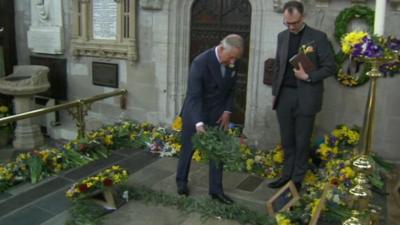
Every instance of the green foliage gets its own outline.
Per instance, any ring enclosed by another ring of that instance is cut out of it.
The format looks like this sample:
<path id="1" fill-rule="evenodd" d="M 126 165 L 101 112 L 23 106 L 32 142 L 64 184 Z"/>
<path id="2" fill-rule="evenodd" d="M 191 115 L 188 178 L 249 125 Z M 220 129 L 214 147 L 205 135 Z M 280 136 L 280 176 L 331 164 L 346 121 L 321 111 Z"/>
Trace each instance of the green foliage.
<path id="1" fill-rule="evenodd" d="M 71 219 L 65 223 L 67 224 L 65 225 L 101 225 L 103 224 L 102 217 L 106 212 L 102 207 L 88 200 L 83 200 L 79 201 L 73 201 L 72 206 L 70 209 Z"/>
<path id="2" fill-rule="evenodd" d="M 30 177 L 32 185 L 33 184 L 37 183 L 41 178 L 41 176 L 43 169 L 43 164 L 39 157 L 35 156 L 33 156 L 27 160 L 27 164 L 29 168 L 30 172 Z"/>
<path id="3" fill-rule="evenodd" d="M 165 207 L 175 207 L 184 214 L 197 213 L 201 214 L 202 219 L 205 220 L 217 217 L 224 219 L 234 220 L 244 225 L 275 225 L 276 223 L 274 218 L 269 217 L 265 214 L 258 213 L 238 204 L 228 205 L 222 204 L 217 201 L 212 200 L 208 198 L 200 198 L 196 199 L 189 197 L 184 197 L 168 194 L 164 192 L 159 192 L 143 186 L 144 187 L 122 187 L 121 190 L 128 190 L 130 200 L 141 201 L 147 204 L 157 205 L 161 205 Z M 71 220 L 65 225 L 97 225 L 102 224 L 102 220 L 101 216 L 106 213 L 106 211 L 91 201 L 83 200 L 81 201 L 74 201 L 70 210 L 71 216 Z"/>
<path id="4" fill-rule="evenodd" d="M 206 160 L 212 160 L 218 163 L 216 164 L 222 163 L 224 164 L 224 168 L 229 171 L 241 171 L 243 168 L 243 160 L 241 159 L 242 155 L 240 149 L 239 139 L 227 134 L 225 131 L 216 127 L 208 127 L 204 133 L 199 133 L 195 135 L 192 139 L 194 147 L 200 151 Z"/>
<path id="5" fill-rule="evenodd" d="M 175 206 L 185 214 L 196 213 L 200 213 L 203 219 L 207 220 L 208 218 L 220 217 L 224 219 L 237 220 L 240 224 L 253 225 L 265 225 L 276 224 L 274 219 L 264 214 L 260 214 L 238 204 L 229 205 L 225 205 L 208 198 L 202 198 L 196 199 L 188 197 L 183 197 L 172 195 L 162 192 L 158 192 L 146 187 L 131 187 L 128 189 L 130 198 L 136 200 L 157 205 L 170 206 Z"/>
<path id="6" fill-rule="evenodd" d="M 369 29 L 367 32 L 373 33 L 374 19 L 374 11 L 368 7 L 363 5 L 355 5 L 351 7 L 343 10 L 342 10 L 336 18 L 335 23 L 335 36 L 336 40 L 340 43 L 341 42 L 341 38 L 348 32 L 347 27 L 350 22 L 354 19 L 363 19 L 367 24 Z"/>

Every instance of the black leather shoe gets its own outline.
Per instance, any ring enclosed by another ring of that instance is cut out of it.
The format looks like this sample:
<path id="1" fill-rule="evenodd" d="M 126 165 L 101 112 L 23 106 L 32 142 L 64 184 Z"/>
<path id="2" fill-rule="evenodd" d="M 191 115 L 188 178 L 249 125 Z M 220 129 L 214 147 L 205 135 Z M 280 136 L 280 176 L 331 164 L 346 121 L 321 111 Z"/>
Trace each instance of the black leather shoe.
<path id="1" fill-rule="evenodd" d="M 224 194 L 210 194 L 211 198 L 217 200 L 222 203 L 224 204 L 228 204 L 229 205 L 234 203 L 234 202 L 231 198 Z"/>
<path id="2" fill-rule="evenodd" d="M 294 184 L 298 192 L 302 191 L 301 190 L 302 185 L 301 182 L 294 182 Z"/>
<path id="3" fill-rule="evenodd" d="M 188 196 L 189 195 L 189 191 L 187 187 L 178 187 L 177 192 L 180 196 L 181 195 Z"/>
<path id="4" fill-rule="evenodd" d="M 280 178 L 279 179 L 275 181 L 268 184 L 268 187 L 271 188 L 279 188 L 285 185 L 290 179 L 286 179 Z"/>

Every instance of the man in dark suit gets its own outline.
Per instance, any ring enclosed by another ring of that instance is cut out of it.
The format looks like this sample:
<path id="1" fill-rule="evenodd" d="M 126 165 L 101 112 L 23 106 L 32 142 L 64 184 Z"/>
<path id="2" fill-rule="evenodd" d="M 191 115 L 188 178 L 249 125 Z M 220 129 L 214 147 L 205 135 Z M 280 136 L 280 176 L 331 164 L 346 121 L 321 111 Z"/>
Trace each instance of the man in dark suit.
<path id="1" fill-rule="evenodd" d="M 237 78 L 238 60 L 241 56 L 243 51 L 243 39 L 238 35 L 232 34 L 225 37 L 218 46 L 207 50 L 196 57 L 191 64 L 188 80 L 187 91 L 182 112 L 183 125 L 182 134 L 182 148 L 178 163 L 176 179 L 178 194 L 183 195 L 188 195 L 189 191 L 187 185 L 190 166 L 193 153 L 193 145 L 191 139 L 196 132 L 206 132 L 203 125 L 214 126 L 219 126 L 224 129 L 228 128 L 230 115 L 233 110 L 234 96 L 234 88 Z M 222 181 L 223 165 L 217 165 L 214 161 L 209 161 L 209 193 L 212 198 L 226 204 L 234 203 L 229 197 L 224 194 L 222 186 Z"/>
<path id="2" fill-rule="evenodd" d="M 283 186 L 291 179 L 300 191 L 302 181 L 307 170 L 307 165 L 309 156 L 311 136 L 314 124 L 315 116 L 321 109 L 323 93 L 323 80 L 336 72 L 336 66 L 331 46 L 325 33 L 307 26 L 304 22 L 304 8 L 301 2 L 294 1 L 290 1 L 285 4 L 283 9 L 284 23 L 288 29 L 278 34 L 278 43 L 276 53 L 276 65 L 272 88 L 273 102 L 273 107 L 276 111 L 280 129 L 281 141 L 284 151 L 284 162 L 282 176 L 277 180 L 267 185 L 271 188 L 278 188 Z M 298 53 L 301 48 L 314 65 L 314 69 L 309 71 L 299 62 L 297 69 L 293 67 L 289 61 L 292 57 Z"/>

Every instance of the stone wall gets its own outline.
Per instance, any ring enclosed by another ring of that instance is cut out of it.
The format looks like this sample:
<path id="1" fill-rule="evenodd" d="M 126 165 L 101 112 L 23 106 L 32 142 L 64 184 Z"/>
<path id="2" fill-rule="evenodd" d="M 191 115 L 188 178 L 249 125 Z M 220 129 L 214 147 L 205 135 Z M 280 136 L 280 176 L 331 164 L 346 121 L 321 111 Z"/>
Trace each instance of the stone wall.
<path id="1" fill-rule="evenodd" d="M 148 120 L 154 123 L 170 123 L 180 109 L 185 91 L 188 67 L 190 18 L 190 7 L 194 0 L 174 0 L 154 1 L 154 7 L 152 1 L 137 1 L 137 39 L 139 60 L 135 62 L 123 60 L 84 57 L 76 58 L 70 54 L 70 45 L 72 2 L 63 0 L 65 44 L 65 53 L 59 57 L 67 58 L 68 88 L 69 100 L 85 97 L 114 90 L 92 85 L 91 68 L 92 61 L 119 63 L 119 88 L 128 88 L 128 109 L 123 116 L 140 121 Z M 274 57 L 277 33 L 285 29 L 282 23 L 282 15 L 274 10 L 274 1 L 256 0 L 249 0 L 252 7 L 252 18 L 250 43 L 245 132 L 253 143 L 263 148 L 270 148 L 280 141 L 275 112 L 271 110 L 272 101 L 271 88 L 262 83 L 264 60 Z M 321 134 L 332 130 L 336 124 L 362 125 L 368 85 L 357 88 L 349 88 L 342 86 L 331 77 L 325 81 L 325 99 L 322 112 L 318 115 L 316 125 L 316 134 Z M 400 156 L 397 152 L 396 145 L 400 145 L 400 139 L 396 137 L 400 129 L 400 106 L 396 103 L 400 94 L 395 89 L 400 83 L 400 77 L 379 80 L 377 109 L 375 123 L 376 130 L 373 144 L 374 150 L 379 152 L 386 158 L 400 161 Z M 315 7 L 314 1 L 307 0 L 307 16 L 306 20 L 309 25 L 327 32 L 336 49 L 338 47 L 333 38 L 335 18 L 343 8 L 350 6 L 349 1 L 341 0 L 330 1 L 327 7 Z M 15 2 L 16 16 L 16 29 L 18 56 L 18 64 L 27 64 L 31 53 L 27 48 L 27 32 L 30 22 L 30 0 L 20 0 Z M 119 118 L 121 113 L 117 99 L 109 99 L 93 105 L 92 115 L 99 121 L 113 122 Z M 398 34 L 400 13 L 388 5 L 388 13 L 386 17 L 386 34 Z M 62 122 L 67 123 L 72 120 L 63 113 Z M 373 8 L 375 1 L 369 0 L 368 4 Z"/>

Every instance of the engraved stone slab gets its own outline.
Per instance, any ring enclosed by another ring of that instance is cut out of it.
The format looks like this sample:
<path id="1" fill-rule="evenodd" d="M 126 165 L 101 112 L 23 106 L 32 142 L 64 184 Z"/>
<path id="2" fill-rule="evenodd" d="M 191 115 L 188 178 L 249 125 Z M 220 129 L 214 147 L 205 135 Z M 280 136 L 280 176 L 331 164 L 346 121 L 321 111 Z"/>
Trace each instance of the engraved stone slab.
<path id="1" fill-rule="evenodd" d="M 92 15 L 93 23 L 93 38 L 103 40 L 116 40 L 117 36 L 117 3 L 113 0 L 97 0 L 93 2 L 93 17 Z"/>
<path id="2" fill-rule="evenodd" d="M 31 3 L 31 20 L 32 22 L 27 34 L 28 38 L 28 48 L 33 52 L 39 53 L 56 54 L 62 54 L 64 50 L 63 29 L 63 23 L 62 4 L 61 0 L 32 0 Z"/>

